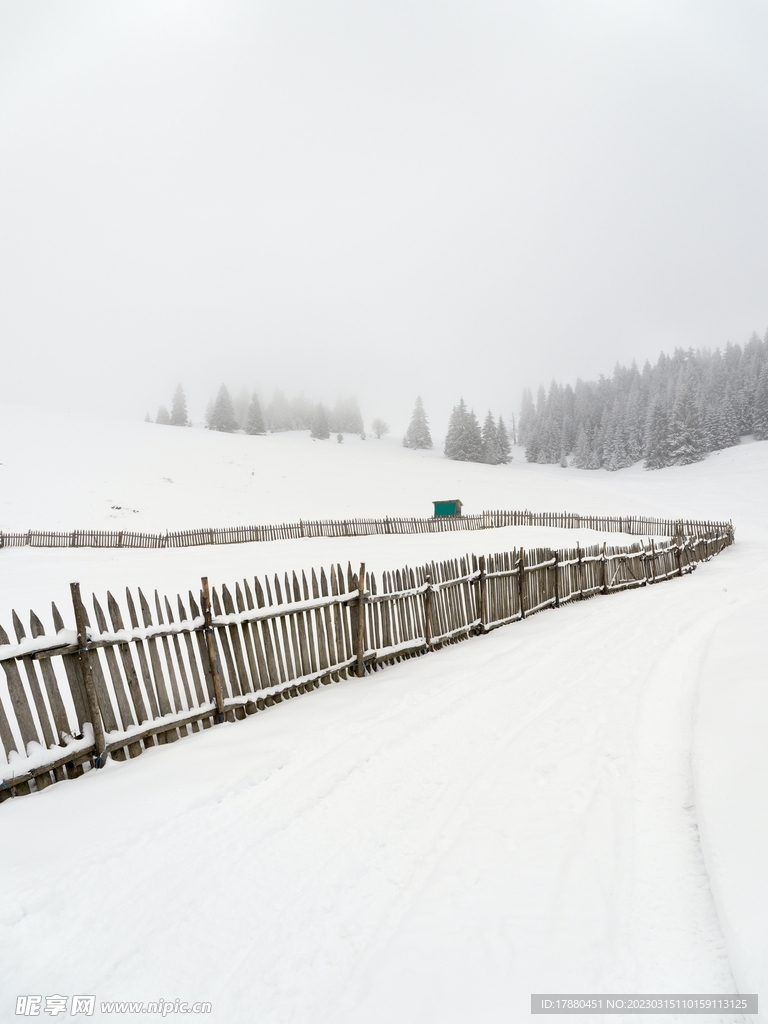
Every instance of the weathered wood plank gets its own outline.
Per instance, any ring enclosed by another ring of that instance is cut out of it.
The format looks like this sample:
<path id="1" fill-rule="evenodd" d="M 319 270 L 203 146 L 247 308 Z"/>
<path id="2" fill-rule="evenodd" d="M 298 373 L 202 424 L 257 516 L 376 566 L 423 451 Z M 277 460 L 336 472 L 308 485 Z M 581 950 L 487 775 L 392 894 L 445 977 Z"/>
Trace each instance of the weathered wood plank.
<path id="1" fill-rule="evenodd" d="M 159 718 L 173 713 L 169 699 L 161 662 L 157 638 L 151 637 L 145 641 L 149 652 L 155 691 L 157 695 L 159 711 Z M 141 589 L 137 588 L 144 627 L 152 627 L 153 621 L 149 605 Z M 159 735 L 164 736 L 167 743 L 174 742 L 179 738 L 175 727 Z"/>

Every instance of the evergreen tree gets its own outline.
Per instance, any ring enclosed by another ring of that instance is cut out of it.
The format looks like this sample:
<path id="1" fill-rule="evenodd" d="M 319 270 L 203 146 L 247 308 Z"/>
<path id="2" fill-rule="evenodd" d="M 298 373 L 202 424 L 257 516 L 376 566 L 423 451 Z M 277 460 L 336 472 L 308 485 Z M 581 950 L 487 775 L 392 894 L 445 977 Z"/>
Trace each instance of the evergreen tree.
<path id="1" fill-rule="evenodd" d="M 161 405 L 158 410 L 156 419 L 156 423 L 164 425 L 171 425 L 171 417 L 166 407 Z"/>
<path id="2" fill-rule="evenodd" d="M 328 439 L 330 436 L 330 419 L 328 411 L 322 403 L 318 403 L 315 408 L 311 428 L 311 436 L 316 439 Z"/>
<path id="3" fill-rule="evenodd" d="M 756 440 L 768 440 L 768 361 L 761 372 L 755 394 L 753 422 L 753 432 Z"/>
<path id="4" fill-rule="evenodd" d="M 222 432 L 235 432 L 238 428 L 230 396 L 228 390 L 223 383 L 220 388 L 212 408 L 209 426 L 210 429 Z"/>
<path id="5" fill-rule="evenodd" d="M 670 424 L 670 447 L 672 461 L 678 465 L 686 465 L 700 460 L 704 453 L 698 398 L 696 391 L 696 382 L 690 370 L 681 376 L 677 389 Z"/>
<path id="6" fill-rule="evenodd" d="M 722 449 L 740 444 L 739 422 L 736 409 L 730 389 L 726 387 L 725 395 L 719 405 L 716 431 L 717 449 Z"/>
<path id="7" fill-rule="evenodd" d="M 454 407 L 451 416 L 445 442 L 444 453 L 447 458 L 460 461 L 482 462 L 482 437 L 480 427 L 474 411 L 468 411 L 462 397 L 458 406 Z"/>
<path id="8" fill-rule="evenodd" d="M 644 455 L 646 469 L 659 469 L 670 465 L 672 461 L 669 431 L 669 419 L 667 414 L 666 403 L 663 396 L 657 396 L 651 409 L 646 435 L 646 441 Z"/>
<path id="9" fill-rule="evenodd" d="M 185 395 L 181 384 L 178 384 L 174 393 L 170 418 L 171 424 L 178 426 L 187 426 L 189 422 Z"/>
<path id="10" fill-rule="evenodd" d="M 422 400 L 419 395 L 416 400 L 410 423 L 403 439 L 403 446 L 413 449 L 431 449 L 433 445 L 430 431 Z"/>
<path id="11" fill-rule="evenodd" d="M 145 422 L 147 423 L 151 423 L 153 421 L 152 420 L 149 413 L 147 411 L 145 418 Z"/>
<path id="12" fill-rule="evenodd" d="M 489 409 L 482 428 L 481 451 L 481 458 L 484 463 L 491 465 L 497 465 L 501 462 L 498 441 L 498 432 L 495 420 Z"/>
<path id="13" fill-rule="evenodd" d="M 245 422 L 245 432 L 249 435 L 262 435 L 266 434 L 266 428 L 260 402 L 257 394 L 254 391 L 249 405 Z"/>
<path id="14" fill-rule="evenodd" d="M 573 457 L 573 464 L 576 468 L 584 469 L 599 468 L 592 465 L 592 454 L 587 433 L 585 428 L 582 424 L 579 429 Z"/>
<path id="15" fill-rule="evenodd" d="M 502 417 L 499 417 L 497 428 L 497 440 L 500 464 L 507 464 L 512 460 L 510 440 Z"/>
<path id="16" fill-rule="evenodd" d="M 530 390 L 526 387 L 523 391 L 520 414 L 518 423 L 517 432 L 518 440 L 521 445 L 527 445 L 531 438 L 536 415 L 536 411 Z"/>

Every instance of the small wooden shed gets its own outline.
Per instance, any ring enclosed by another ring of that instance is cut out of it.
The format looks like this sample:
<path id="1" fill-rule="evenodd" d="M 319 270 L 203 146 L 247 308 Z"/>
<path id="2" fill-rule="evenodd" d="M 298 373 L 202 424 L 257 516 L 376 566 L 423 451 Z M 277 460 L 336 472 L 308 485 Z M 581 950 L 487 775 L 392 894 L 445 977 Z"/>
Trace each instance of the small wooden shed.
<path id="1" fill-rule="evenodd" d="M 452 499 L 450 500 L 434 501 L 434 517 L 449 516 L 461 516 L 462 502 L 458 499 Z"/>

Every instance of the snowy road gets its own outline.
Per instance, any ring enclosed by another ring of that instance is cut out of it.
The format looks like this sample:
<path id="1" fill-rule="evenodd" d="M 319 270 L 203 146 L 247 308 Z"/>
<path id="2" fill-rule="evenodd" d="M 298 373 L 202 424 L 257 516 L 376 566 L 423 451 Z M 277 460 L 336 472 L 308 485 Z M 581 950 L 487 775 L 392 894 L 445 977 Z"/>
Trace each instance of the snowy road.
<path id="1" fill-rule="evenodd" d="M 0 1002 L 7 1007 L 18 992 L 96 993 L 98 1000 L 210 999 L 215 1021 L 380 1022 L 523 1021 L 532 991 L 736 992 L 699 841 L 691 756 L 696 690 L 713 625 L 734 611 L 722 584 L 742 553 L 736 549 L 679 582 L 570 606 L 360 680 L 337 684 L 241 723 L 219 729 L 3 807 L 4 872 L 15 884 L 3 892 Z"/>

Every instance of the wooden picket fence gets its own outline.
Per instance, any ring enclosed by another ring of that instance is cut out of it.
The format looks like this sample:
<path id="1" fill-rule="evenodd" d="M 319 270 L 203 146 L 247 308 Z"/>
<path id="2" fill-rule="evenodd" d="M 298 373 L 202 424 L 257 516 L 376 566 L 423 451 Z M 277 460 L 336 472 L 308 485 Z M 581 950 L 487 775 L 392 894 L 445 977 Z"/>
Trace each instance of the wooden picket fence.
<path id="1" fill-rule="evenodd" d="M 39 616 L 30 611 L 30 636 L 13 611 L 14 644 L 0 626 L 0 657 L 7 685 L 0 692 L 0 802 L 102 766 L 109 755 L 117 761 L 135 757 L 152 745 L 168 743 L 221 722 L 237 720 L 328 683 L 425 653 L 571 601 L 652 584 L 686 574 L 734 542 L 733 526 L 724 522 L 675 536 L 658 546 L 653 539 L 620 547 L 598 545 L 561 550 L 539 548 L 460 558 L 375 574 L 335 564 L 328 570 L 250 581 L 210 590 L 204 578 L 199 593 L 171 598 L 126 591 L 122 607 L 110 592 L 103 602 L 92 596 L 92 620 L 75 583 L 71 585 L 74 626 L 67 627 L 57 606 L 52 604 L 53 634 L 46 634 Z"/>
<path id="2" fill-rule="evenodd" d="M 545 513 L 526 510 L 493 510 L 470 515 L 418 518 L 359 518 L 343 520 L 300 520 L 294 523 L 199 529 L 155 534 L 137 532 L 100 530 L 0 532 L 0 548 L 25 546 L 34 547 L 159 548 L 247 543 L 304 538 L 435 533 L 517 526 L 533 526 L 618 532 L 638 536 L 699 536 L 731 525 L 691 520 L 674 520 L 632 516 L 587 516 L 566 512 Z"/>

